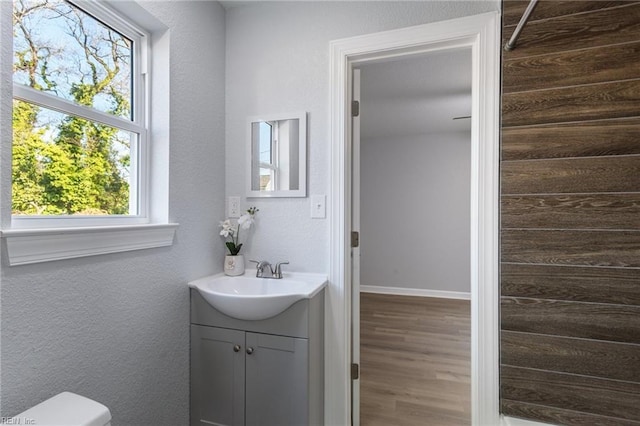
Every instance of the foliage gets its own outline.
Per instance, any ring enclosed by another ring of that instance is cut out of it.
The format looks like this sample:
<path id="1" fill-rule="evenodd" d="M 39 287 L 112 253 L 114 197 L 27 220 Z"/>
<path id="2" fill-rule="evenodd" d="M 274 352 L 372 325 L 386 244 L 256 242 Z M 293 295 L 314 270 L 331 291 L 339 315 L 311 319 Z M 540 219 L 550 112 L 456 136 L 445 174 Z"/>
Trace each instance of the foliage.
<path id="1" fill-rule="evenodd" d="M 131 137 L 129 133 L 85 118 L 64 114 L 20 100 L 13 100 L 12 214 L 41 215 L 95 214 L 129 214 L 129 180 Z M 116 116 L 130 119 L 130 74 L 131 42 L 120 34 L 109 28 L 62 0 L 14 0 L 13 28 L 14 34 L 14 82 Z"/>

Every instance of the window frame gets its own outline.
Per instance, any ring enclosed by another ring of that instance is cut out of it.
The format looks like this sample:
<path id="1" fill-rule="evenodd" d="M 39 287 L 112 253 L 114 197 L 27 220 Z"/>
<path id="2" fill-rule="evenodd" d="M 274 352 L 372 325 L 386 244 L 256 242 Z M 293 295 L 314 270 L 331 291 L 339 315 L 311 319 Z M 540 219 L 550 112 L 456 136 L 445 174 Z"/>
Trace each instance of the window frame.
<path id="1" fill-rule="evenodd" d="M 146 193 L 140 199 L 147 205 L 141 206 L 147 214 L 135 216 L 55 216 L 43 218 L 25 217 L 15 221 L 12 217 L 12 176 L 11 165 L 12 143 L 0 144 L 0 182 L 1 236 L 6 248 L 5 254 L 8 265 L 12 267 L 22 265 L 145 249 L 171 246 L 179 224 L 171 221 L 169 217 L 169 188 L 170 94 L 164 89 L 170 80 L 170 57 L 169 53 L 170 27 L 135 2 L 120 2 L 113 0 L 71 0 L 72 4 L 112 27 L 116 21 L 115 30 L 130 38 L 130 32 L 124 32 L 122 28 L 127 28 L 144 36 L 144 43 L 139 43 L 141 53 L 145 59 L 139 63 L 139 71 L 144 73 L 144 104 L 148 106 L 145 111 L 133 111 L 134 119 L 143 120 L 147 127 L 146 146 L 141 146 L 145 170 L 139 170 L 139 184 L 144 185 Z M 12 66 L 13 49 L 1 49 L 0 54 L 0 116 L 0 131 L 4 140 L 12 141 L 11 118 L 13 91 Z M 8 45 L 13 42 L 11 31 L 7 31 L 11 26 L 12 2 L 0 2 L 0 37 L 3 44 Z M 154 106 L 151 110 L 151 99 L 156 96 Z"/>
<path id="2" fill-rule="evenodd" d="M 271 179 L 269 184 L 273 189 L 278 187 L 279 169 L 278 161 L 279 155 L 279 148 L 277 136 L 278 136 L 278 128 L 277 121 L 264 121 L 270 128 L 270 163 L 258 162 L 259 169 L 263 169 L 270 170 Z"/>
<path id="3" fill-rule="evenodd" d="M 11 215 L 11 229 L 31 229 L 68 228 L 102 226 L 120 226 L 150 223 L 149 214 L 150 197 L 149 184 L 149 112 L 150 96 L 149 92 L 150 34 L 146 31 L 118 14 L 104 4 L 90 0 L 64 0 L 95 20 L 126 37 L 132 41 L 131 89 L 132 119 L 122 118 L 90 107 L 79 105 L 72 101 L 13 82 L 13 98 L 59 112 L 93 121 L 136 134 L 138 142 L 131 145 L 130 156 L 138 159 L 131 162 L 130 177 L 130 211 L 134 210 L 137 214 L 123 215 Z"/>

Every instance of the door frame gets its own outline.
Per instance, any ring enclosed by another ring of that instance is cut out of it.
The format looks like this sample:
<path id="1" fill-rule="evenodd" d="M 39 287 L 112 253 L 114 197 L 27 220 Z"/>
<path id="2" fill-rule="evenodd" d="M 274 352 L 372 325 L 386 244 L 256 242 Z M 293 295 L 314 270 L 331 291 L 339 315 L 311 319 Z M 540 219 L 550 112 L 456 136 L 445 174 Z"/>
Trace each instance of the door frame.
<path id="1" fill-rule="evenodd" d="M 472 16 L 338 40 L 331 42 L 331 146 L 330 229 L 330 267 L 325 322 L 325 424 L 349 425 L 351 416 L 351 321 L 352 315 L 350 238 L 352 161 L 350 108 L 352 92 L 352 69 L 354 64 L 375 60 L 464 47 L 472 49 L 471 187 L 471 396 L 473 425 L 499 424 L 499 148 L 500 86 L 500 15 L 497 11 Z"/>
<path id="2" fill-rule="evenodd" d="M 359 240 L 357 246 L 350 249 L 350 259 L 351 277 L 350 281 L 351 309 L 352 314 L 350 323 L 351 339 L 351 364 L 358 364 L 358 379 L 351 379 L 351 425 L 360 425 L 360 375 L 359 367 L 361 363 L 360 350 L 360 302 L 361 254 Z M 359 112 L 356 116 L 352 114 L 350 122 L 352 126 L 350 134 L 351 156 L 351 201 L 350 230 L 360 233 L 361 229 L 361 189 L 360 185 L 361 169 L 361 116 Z M 352 83 L 351 100 L 359 103 L 361 107 L 361 70 L 354 68 L 352 72 Z"/>

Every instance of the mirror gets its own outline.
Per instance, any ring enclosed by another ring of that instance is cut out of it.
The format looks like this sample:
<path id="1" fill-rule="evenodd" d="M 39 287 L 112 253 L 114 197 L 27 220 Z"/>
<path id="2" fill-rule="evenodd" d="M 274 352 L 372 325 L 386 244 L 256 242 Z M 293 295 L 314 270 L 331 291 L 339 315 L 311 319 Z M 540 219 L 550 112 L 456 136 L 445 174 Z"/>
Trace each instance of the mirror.
<path id="1" fill-rule="evenodd" d="M 306 113 L 302 113 L 255 117 L 249 119 L 248 180 L 247 197 L 306 197 Z"/>

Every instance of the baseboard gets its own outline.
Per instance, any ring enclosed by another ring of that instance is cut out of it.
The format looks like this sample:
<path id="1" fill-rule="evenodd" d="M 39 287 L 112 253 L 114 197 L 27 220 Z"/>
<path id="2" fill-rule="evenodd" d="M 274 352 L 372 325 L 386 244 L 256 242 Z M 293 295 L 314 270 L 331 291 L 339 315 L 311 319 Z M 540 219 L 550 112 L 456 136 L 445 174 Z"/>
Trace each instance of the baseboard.
<path id="1" fill-rule="evenodd" d="M 535 421 L 528 420 L 507 416 L 501 415 L 501 426 L 553 426 L 552 424 L 546 423 L 542 423 Z"/>
<path id="2" fill-rule="evenodd" d="M 430 297 L 452 299 L 471 300 L 471 293 L 463 292 L 448 291 L 425 289 L 406 288 L 396 287 L 384 287 L 380 286 L 360 285 L 360 292 L 371 293 L 384 294 L 408 296 Z"/>

